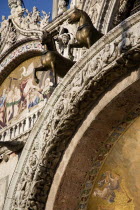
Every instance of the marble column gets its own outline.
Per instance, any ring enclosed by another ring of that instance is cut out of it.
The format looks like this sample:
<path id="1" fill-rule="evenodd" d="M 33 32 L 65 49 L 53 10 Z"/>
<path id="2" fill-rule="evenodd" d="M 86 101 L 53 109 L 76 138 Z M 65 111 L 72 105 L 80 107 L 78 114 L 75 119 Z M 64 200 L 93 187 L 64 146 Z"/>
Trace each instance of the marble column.
<path id="1" fill-rule="evenodd" d="M 53 0 L 53 5 L 52 18 L 53 20 L 56 16 L 57 18 L 58 12 L 58 0 Z"/>

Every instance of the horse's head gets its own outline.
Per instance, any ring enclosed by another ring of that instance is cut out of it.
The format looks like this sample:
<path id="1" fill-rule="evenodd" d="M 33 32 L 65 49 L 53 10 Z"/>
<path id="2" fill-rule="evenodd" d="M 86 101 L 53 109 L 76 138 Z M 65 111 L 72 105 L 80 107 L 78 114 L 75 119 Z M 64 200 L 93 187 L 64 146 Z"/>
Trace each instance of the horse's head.
<path id="1" fill-rule="evenodd" d="M 73 13 L 71 15 L 68 20 L 68 23 L 71 24 L 75 23 L 79 21 L 81 17 L 81 10 L 80 10 L 75 7 L 75 9 Z"/>
<path id="2" fill-rule="evenodd" d="M 47 31 L 46 30 L 42 32 L 41 39 L 41 44 L 44 45 L 51 41 L 52 39 L 52 38 L 51 34 Z"/>
<path id="3" fill-rule="evenodd" d="M 51 33 L 50 33 L 46 30 L 45 29 L 42 33 L 41 38 L 41 43 L 42 45 L 46 45 L 47 50 L 52 50 L 52 51 L 56 50 L 55 42 L 53 37 Z"/>

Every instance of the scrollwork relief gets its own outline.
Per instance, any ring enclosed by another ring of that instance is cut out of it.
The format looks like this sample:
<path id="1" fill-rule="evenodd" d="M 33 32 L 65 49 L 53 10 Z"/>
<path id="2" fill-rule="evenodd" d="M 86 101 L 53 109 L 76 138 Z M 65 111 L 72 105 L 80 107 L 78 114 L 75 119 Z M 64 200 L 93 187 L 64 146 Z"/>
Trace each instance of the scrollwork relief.
<path id="1" fill-rule="evenodd" d="M 45 205 L 47 196 L 58 164 L 62 156 L 65 149 L 73 135 L 79 124 L 95 101 L 105 90 L 114 81 L 130 71 L 131 67 L 129 69 L 128 63 L 132 62 L 133 66 L 138 65 L 139 63 L 138 59 L 140 55 L 139 37 L 136 38 L 138 28 L 132 28 L 131 32 L 123 37 L 119 35 L 114 40 L 102 45 L 102 48 L 95 54 L 92 52 L 95 45 L 89 49 L 89 51 L 84 55 L 82 59 L 85 59 L 84 64 L 80 60 L 73 70 L 69 72 L 69 80 L 66 74 L 66 76 L 62 86 L 61 85 L 53 92 L 56 97 L 55 103 L 50 101 L 51 108 L 48 108 L 47 112 L 47 116 L 42 119 L 39 129 L 34 141 L 42 141 L 44 146 L 42 148 L 36 159 L 36 150 L 33 145 L 30 156 L 26 162 L 25 166 L 22 170 L 22 175 L 15 187 L 18 188 L 18 197 L 12 197 L 14 201 L 12 205 L 13 210 L 17 208 L 17 201 L 20 209 L 22 207 L 22 203 L 24 203 L 24 208 L 43 210 Z M 61 89 L 61 94 L 57 95 L 60 87 Z M 120 65 L 119 61 L 123 61 L 122 65 Z M 126 38 L 126 42 L 122 41 Z M 41 125 L 45 125 L 43 129 Z M 43 136 L 39 135 L 43 132 Z M 106 57 L 103 57 L 104 53 Z M 27 183 L 24 183 L 25 179 Z M 22 199 L 19 197 L 22 196 Z"/>

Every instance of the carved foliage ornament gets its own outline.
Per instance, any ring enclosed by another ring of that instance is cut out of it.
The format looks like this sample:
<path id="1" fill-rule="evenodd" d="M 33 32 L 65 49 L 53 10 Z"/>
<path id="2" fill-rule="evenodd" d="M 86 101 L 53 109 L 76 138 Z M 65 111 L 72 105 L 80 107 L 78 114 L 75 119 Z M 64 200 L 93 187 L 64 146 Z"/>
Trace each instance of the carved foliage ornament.
<path id="1" fill-rule="evenodd" d="M 30 13 L 27 9 L 22 8 L 21 5 L 19 5 L 12 11 L 10 12 L 12 13 L 11 17 L 20 28 L 27 30 L 37 30 L 41 29 L 46 25 L 49 23 L 50 16 L 50 12 L 48 15 L 45 11 L 42 11 L 42 16 L 41 16 L 39 11 L 38 11 L 37 7 L 35 7 L 34 5 L 32 13 L 31 11 Z"/>
<path id="2" fill-rule="evenodd" d="M 5 16 L 2 16 L 2 21 L 0 24 L 0 48 L 4 45 L 6 44 L 5 41 L 9 43 L 9 45 L 13 44 L 17 40 L 16 27 L 18 27 L 22 30 L 28 31 L 35 30 L 40 30 L 44 27 L 49 23 L 50 16 L 50 12 L 48 15 L 45 11 L 42 11 L 42 16 L 41 16 L 39 11 L 38 11 L 37 7 L 33 7 L 33 11 L 31 12 L 24 8 L 22 8 L 20 1 L 17 1 L 17 2 L 16 6 L 11 9 L 11 16 L 9 16 L 7 20 Z M 7 36 L 8 33 L 8 38 Z M 27 36 L 27 33 L 26 34 Z"/>
<path id="3" fill-rule="evenodd" d="M 65 86 L 61 87 L 61 85 L 55 90 L 54 94 L 58 92 L 62 94 L 52 103 L 53 109 L 44 110 L 45 118 L 40 126 L 41 129 L 34 139 L 33 145 L 40 143 L 40 149 L 38 149 L 33 146 L 29 158 L 27 155 L 24 171 L 20 175 L 12 198 L 13 202 L 10 209 L 14 210 L 18 208 L 43 210 L 45 206 L 46 200 L 57 165 L 67 145 L 75 131 L 76 128 L 99 95 L 114 81 L 138 65 L 139 65 L 140 53 L 140 38 L 138 33 L 139 23 L 130 32 L 125 32 L 123 38 L 120 36 L 110 43 L 106 44 L 97 55 L 92 54 L 91 59 L 87 61 L 87 58 L 84 65 L 72 75 Z M 93 53 L 92 46 L 87 53 Z M 50 98 L 50 104 L 53 98 Z M 105 57 L 100 55 L 104 55 L 105 52 Z M 71 70 L 68 76 L 70 76 Z M 65 79 L 67 79 L 66 75 Z"/>

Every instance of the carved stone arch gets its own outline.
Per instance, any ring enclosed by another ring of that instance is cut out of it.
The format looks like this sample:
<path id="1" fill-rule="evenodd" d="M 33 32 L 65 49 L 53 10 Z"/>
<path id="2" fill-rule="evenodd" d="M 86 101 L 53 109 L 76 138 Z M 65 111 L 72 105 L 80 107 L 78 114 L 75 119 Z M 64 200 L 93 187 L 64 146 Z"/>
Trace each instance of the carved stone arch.
<path id="1" fill-rule="evenodd" d="M 116 84 L 109 88 L 109 89 L 99 100 L 96 104 L 91 110 L 75 134 L 66 150 L 59 166 L 55 174 L 48 198 L 46 205 L 46 210 L 62 210 L 60 209 L 69 210 L 73 209 L 78 210 L 87 209 L 88 202 L 91 195 L 92 187 L 95 181 L 102 166 L 106 159 L 108 154 L 116 143 L 119 137 L 129 128 L 131 124 L 136 118 L 140 116 L 140 100 L 139 96 L 140 80 L 140 69 L 135 69 L 131 74 L 127 75 L 116 82 Z"/>
<path id="2" fill-rule="evenodd" d="M 13 176 L 6 199 L 4 210 L 14 210 L 19 208 L 24 209 L 35 209 L 44 210 L 49 191 L 57 168 L 68 145 L 79 127 L 91 109 L 101 102 L 101 99 L 123 80 L 132 75 L 134 81 L 138 80 L 139 55 L 140 57 L 139 48 L 139 37 L 138 33 L 140 16 L 138 12 L 127 20 L 127 28 L 123 29 L 120 25 L 111 31 L 92 46 L 84 55 L 72 68 L 54 91 L 44 108 L 28 139 L 23 151 L 19 162 Z M 130 36 L 126 37 L 127 32 L 129 29 Z"/>

